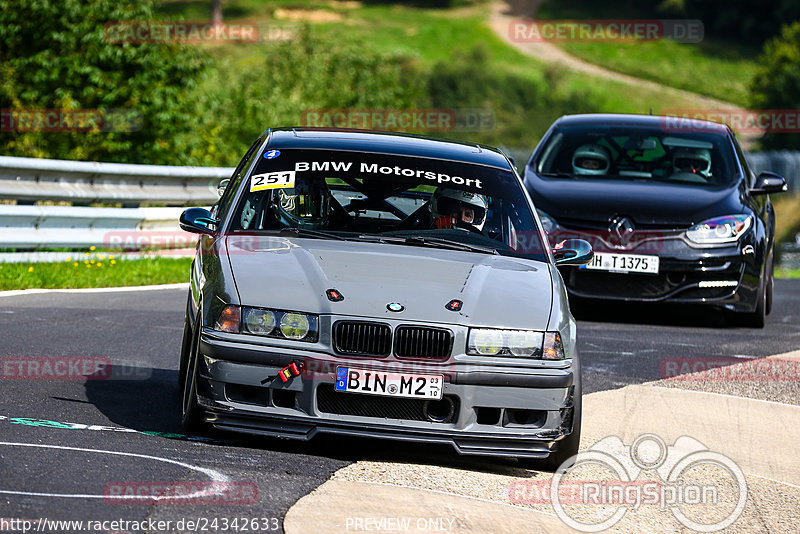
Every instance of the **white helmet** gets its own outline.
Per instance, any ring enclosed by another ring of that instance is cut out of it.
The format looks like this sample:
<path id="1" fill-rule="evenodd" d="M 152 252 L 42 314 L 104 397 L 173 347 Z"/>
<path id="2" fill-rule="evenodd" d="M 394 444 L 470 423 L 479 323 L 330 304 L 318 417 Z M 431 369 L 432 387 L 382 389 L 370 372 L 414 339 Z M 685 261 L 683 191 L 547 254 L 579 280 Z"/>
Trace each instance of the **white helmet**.
<path id="1" fill-rule="evenodd" d="M 572 162 L 572 166 L 574 174 L 579 175 L 607 175 L 610 165 L 610 159 L 608 151 L 602 146 L 595 144 L 586 144 L 579 147 L 573 155 Z"/>
<path id="2" fill-rule="evenodd" d="M 450 188 L 440 187 L 433 193 L 430 203 L 430 210 L 434 220 L 444 217 L 459 219 L 462 207 L 472 210 L 473 214 L 472 221 L 464 221 L 481 231 L 485 223 L 488 209 L 488 201 L 485 196 L 467 191 Z M 444 226 L 451 228 L 452 224 Z"/>
<path id="3" fill-rule="evenodd" d="M 673 157 L 673 169 L 676 173 L 680 172 L 697 174 L 707 178 L 710 174 L 711 166 L 711 152 L 707 149 L 700 149 L 680 148 L 675 150 Z"/>

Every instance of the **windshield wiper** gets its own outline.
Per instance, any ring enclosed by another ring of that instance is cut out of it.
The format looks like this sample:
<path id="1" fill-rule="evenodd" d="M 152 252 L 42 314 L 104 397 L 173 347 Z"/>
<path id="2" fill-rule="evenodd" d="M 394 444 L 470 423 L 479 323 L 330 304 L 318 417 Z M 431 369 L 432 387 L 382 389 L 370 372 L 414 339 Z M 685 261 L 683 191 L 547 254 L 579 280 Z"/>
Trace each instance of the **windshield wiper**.
<path id="1" fill-rule="evenodd" d="M 475 245 L 442 238 L 432 237 L 409 236 L 404 239 L 405 244 L 428 246 L 432 246 L 457 250 L 463 250 L 497 255 L 501 254 L 496 249 L 486 246 Z"/>
<path id="2" fill-rule="evenodd" d="M 329 233 L 313 230 L 294 227 L 286 227 L 277 231 L 278 234 L 290 233 L 294 234 L 298 237 L 303 237 L 338 240 L 347 240 L 347 238 L 337 235 Z"/>
<path id="3" fill-rule="evenodd" d="M 570 173 L 560 172 L 541 172 L 540 175 L 547 177 L 558 177 L 573 178 L 574 174 Z"/>

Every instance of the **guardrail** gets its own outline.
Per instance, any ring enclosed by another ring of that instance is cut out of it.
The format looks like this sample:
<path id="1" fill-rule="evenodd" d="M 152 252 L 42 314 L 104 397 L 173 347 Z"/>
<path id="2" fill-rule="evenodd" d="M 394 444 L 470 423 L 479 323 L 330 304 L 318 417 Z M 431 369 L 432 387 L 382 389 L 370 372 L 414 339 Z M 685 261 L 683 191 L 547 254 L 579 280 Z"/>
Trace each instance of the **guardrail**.
<path id="1" fill-rule="evenodd" d="M 89 162 L 0 156 L 0 199 L 13 199 L 19 201 L 66 201 L 78 204 L 99 203 L 122 203 L 129 207 L 147 204 L 177 206 L 211 204 L 218 198 L 216 191 L 218 180 L 230 177 L 234 169 L 221 167 L 183 167 Z"/>
<path id="2" fill-rule="evenodd" d="M 0 199 L 12 199 L 22 204 L 40 201 L 65 201 L 78 205 L 68 206 L 17 205 L 0 205 L 0 248 L 23 250 L 50 248 L 80 248 L 95 246 L 108 248 L 123 239 L 129 249 L 132 240 L 139 240 L 148 248 L 172 248 L 191 241 L 190 235 L 178 229 L 179 208 L 141 208 L 141 204 L 167 206 L 210 205 L 217 200 L 217 185 L 220 179 L 230 177 L 234 169 L 221 167 L 185 167 L 85 162 L 0 156 Z M 747 154 L 747 159 L 756 172 L 771 170 L 786 177 L 790 191 L 797 192 L 796 178 L 800 173 L 800 152 L 777 151 Z M 524 148 L 505 148 L 506 152 L 515 158 L 518 168 L 523 168 L 532 151 Z M 90 203 L 122 203 L 125 208 L 100 208 L 80 207 Z"/>

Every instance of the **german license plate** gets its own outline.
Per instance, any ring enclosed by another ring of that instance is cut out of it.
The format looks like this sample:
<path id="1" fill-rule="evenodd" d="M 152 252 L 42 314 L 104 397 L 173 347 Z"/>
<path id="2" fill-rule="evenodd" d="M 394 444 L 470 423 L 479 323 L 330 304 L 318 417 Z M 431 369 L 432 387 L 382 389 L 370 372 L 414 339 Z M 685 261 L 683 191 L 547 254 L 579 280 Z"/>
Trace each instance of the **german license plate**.
<path id="1" fill-rule="evenodd" d="M 659 270 L 659 257 L 652 255 L 619 254 L 613 253 L 595 253 L 592 261 L 580 268 L 618 272 L 629 272 L 653 274 L 658 274 Z"/>
<path id="2" fill-rule="evenodd" d="M 338 366 L 335 387 L 336 391 L 407 398 L 442 399 L 443 375 L 428 375 L 378 372 L 370 370 Z"/>

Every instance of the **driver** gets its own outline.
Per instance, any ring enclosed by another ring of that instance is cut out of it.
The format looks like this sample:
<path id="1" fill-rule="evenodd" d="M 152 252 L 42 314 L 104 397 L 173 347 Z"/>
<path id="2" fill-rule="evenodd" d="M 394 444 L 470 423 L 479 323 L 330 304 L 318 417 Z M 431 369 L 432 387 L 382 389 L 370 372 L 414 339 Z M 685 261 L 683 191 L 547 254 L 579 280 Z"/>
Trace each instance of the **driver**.
<path id="1" fill-rule="evenodd" d="M 706 178 L 710 176 L 711 162 L 711 152 L 707 149 L 678 148 L 673 155 L 673 168 L 675 173 L 688 173 L 697 174 Z"/>
<path id="2" fill-rule="evenodd" d="M 326 227 L 329 221 L 330 207 L 330 192 L 324 181 L 307 181 L 297 184 L 296 188 L 285 188 L 276 190 L 274 202 L 274 209 L 280 221 L 289 226 L 312 229 Z"/>
<path id="3" fill-rule="evenodd" d="M 610 157 L 608 151 L 602 146 L 595 144 L 584 144 L 573 153 L 572 164 L 574 174 L 579 175 L 596 175 L 598 176 L 607 174 L 610 167 Z"/>
<path id="4" fill-rule="evenodd" d="M 488 207 L 488 200 L 482 195 L 466 191 L 443 187 L 439 187 L 433 194 L 429 206 L 434 226 L 440 229 L 446 229 L 466 225 L 470 225 L 480 232 L 485 224 Z"/>

